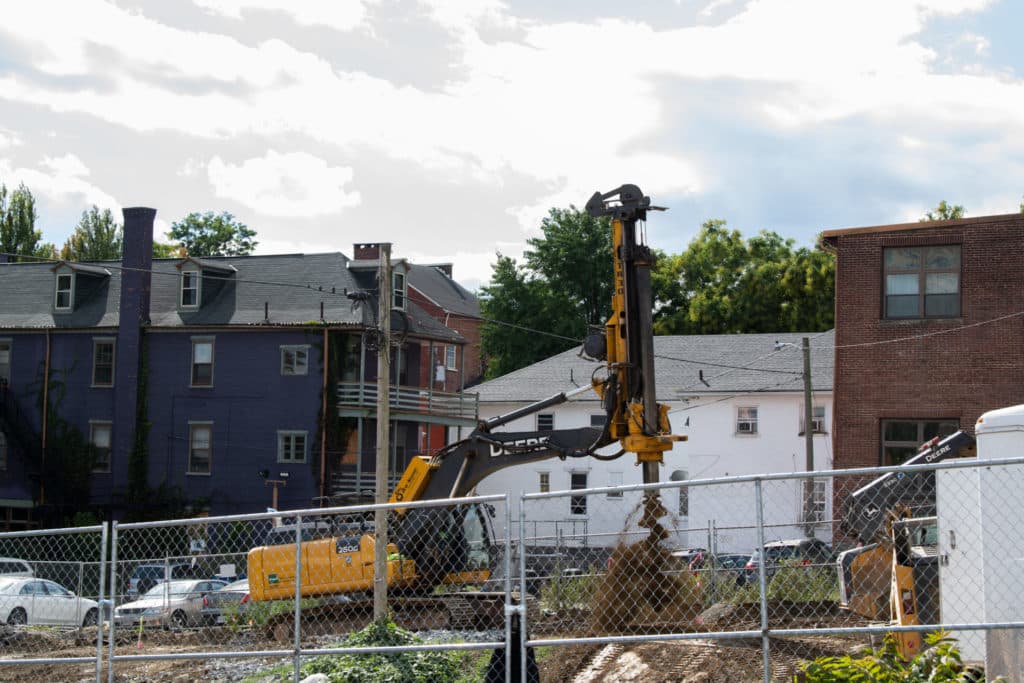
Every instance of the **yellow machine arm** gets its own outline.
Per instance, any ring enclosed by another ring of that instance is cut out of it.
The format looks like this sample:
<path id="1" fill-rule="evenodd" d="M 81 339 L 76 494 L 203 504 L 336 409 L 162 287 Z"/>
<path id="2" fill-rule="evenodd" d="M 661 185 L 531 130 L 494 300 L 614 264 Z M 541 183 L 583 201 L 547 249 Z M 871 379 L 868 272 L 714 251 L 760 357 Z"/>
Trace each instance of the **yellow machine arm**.
<path id="1" fill-rule="evenodd" d="M 624 450 L 636 453 L 638 464 L 643 467 L 643 483 L 657 483 L 664 452 L 671 449 L 676 441 L 686 440 L 684 436 L 672 435 L 667 413 L 669 407 L 657 403 L 655 386 L 651 274 L 654 257 L 649 247 L 638 240 L 637 223 L 645 220 L 647 210 L 664 210 L 651 204 L 636 185 L 624 185 L 607 193 L 595 193 L 585 207 L 593 217 L 610 216 L 612 220 L 614 277 L 613 310 L 602 335 L 589 336 L 584 350 L 591 356 L 608 362 L 609 375 L 605 380 L 594 380 L 594 389 L 601 396 L 610 417 L 608 427 L 610 438 L 619 441 Z M 666 514 L 656 490 L 645 493 L 645 506 L 640 525 L 651 529 L 657 526 L 657 518 Z"/>

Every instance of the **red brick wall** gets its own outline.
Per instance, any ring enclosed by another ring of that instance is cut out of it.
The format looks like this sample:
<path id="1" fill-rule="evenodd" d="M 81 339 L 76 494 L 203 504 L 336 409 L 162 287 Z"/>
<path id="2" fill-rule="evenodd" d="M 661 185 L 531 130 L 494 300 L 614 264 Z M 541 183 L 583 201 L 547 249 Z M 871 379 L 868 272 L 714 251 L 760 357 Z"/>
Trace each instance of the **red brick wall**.
<path id="1" fill-rule="evenodd" d="M 879 465 L 882 419 L 954 418 L 962 427 L 972 431 L 977 418 L 988 410 L 1024 402 L 1024 315 L 988 323 L 999 317 L 1024 311 L 1024 216 L 1006 216 L 944 223 L 929 229 L 873 232 L 833 236 L 837 256 L 834 442 L 834 468 Z M 883 320 L 883 247 L 892 246 L 961 243 L 961 318 L 936 320 Z"/>
<path id="2" fill-rule="evenodd" d="M 460 346 L 457 352 L 456 370 L 447 370 L 444 390 L 455 391 L 478 382 L 483 375 L 480 346 L 480 331 L 481 321 L 453 314 L 449 315 L 442 309 L 423 296 L 419 291 L 410 286 L 407 295 L 430 316 L 463 336 L 467 341 L 465 345 Z M 445 364 L 444 344 L 434 344 L 435 359 L 433 363 L 424 362 L 424 367 L 428 366 L 432 368 L 438 363 Z M 460 377 L 460 368 L 464 368 L 465 378 Z M 442 388 L 438 382 L 436 388 Z M 429 353 L 425 348 L 423 354 Z"/>

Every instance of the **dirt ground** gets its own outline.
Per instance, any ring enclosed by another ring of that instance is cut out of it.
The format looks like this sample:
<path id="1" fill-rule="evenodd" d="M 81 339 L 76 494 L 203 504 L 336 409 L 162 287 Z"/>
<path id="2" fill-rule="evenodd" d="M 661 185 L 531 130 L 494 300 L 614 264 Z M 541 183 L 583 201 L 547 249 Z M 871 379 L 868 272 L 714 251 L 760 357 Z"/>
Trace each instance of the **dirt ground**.
<path id="1" fill-rule="evenodd" d="M 762 654 L 760 638 L 721 640 L 709 638 L 684 641 L 656 641 L 630 645 L 619 644 L 551 647 L 537 652 L 542 683 L 601 683 L 605 682 L 682 683 L 726 683 L 762 680 Z M 244 680 L 260 681 L 259 674 L 271 668 L 290 665 L 291 660 L 279 657 L 270 659 L 238 658 L 207 660 L 145 660 L 116 663 L 114 680 L 118 683 L 182 683 L 200 680 L 210 683 L 237 683 Z M 771 639 L 772 681 L 791 681 L 798 661 L 818 656 L 844 654 L 868 643 L 866 638 L 822 636 Z M 2 658 L 29 657 L 95 657 L 95 631 L 83 631 L 77 635 L 33 633 L 0 641 Z M 84 683 L 95 680 L 95 664 L 89 663 L 61 665 L 45 664 L 0 665 L 0 683 Z M 217 649 L 210 630 L 177 632 L 147 632 L 140 648 L 136 642 L 122 642 L 117 649 L 117 654 L 166 654 Z M 689 630 L 757 630 L 758 619 L 755 609 L 721 605 L 705 611 Z M 772 620 L 775 627 L 798 628 L 859 625 L 855 618 L 837 614 L 825 617 Z M 287 645 L 253 636 L 225 633 L 225 650 L 287 649 Z M 543 624 L 538 624 L 537 637 L 543 637 Z"/>

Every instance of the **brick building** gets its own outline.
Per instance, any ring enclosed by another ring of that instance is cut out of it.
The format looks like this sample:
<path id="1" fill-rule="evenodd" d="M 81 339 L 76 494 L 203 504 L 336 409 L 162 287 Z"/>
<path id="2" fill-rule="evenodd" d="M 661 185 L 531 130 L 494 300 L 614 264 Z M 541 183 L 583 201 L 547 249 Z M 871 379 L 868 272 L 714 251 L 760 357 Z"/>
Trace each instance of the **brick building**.
<path id="1" fill-rule="evenodd" d="M 825 246 L 836 254 L 834 424 L 834 468 L 898 464 L 915 452 L 917 445 L 931 437 L 961 429 L 972 430 L 977 418 L 986 410 L 1024 402 L 1024 214 L 1009 214 L 966 219 L 829 230 L 822 233 Z"/>

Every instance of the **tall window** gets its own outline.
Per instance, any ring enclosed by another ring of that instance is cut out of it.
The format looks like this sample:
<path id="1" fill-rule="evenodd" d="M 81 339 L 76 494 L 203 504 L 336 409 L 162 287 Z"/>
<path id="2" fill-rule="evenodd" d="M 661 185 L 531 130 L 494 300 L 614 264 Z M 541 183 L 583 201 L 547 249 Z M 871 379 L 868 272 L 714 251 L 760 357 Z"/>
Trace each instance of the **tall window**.
<path id="1" fill-rule="evenodd" d="M 570 498 L 570 514 L 582 515 L 587 513 L 587 495 L 572 495 Z M 587 472 L 571 472 L 570 490 L 576 490 L 586 489 L 588 476 Z"/>
<path id="2" fill-rule="evenodd" d="M 110 339 L 95 339 L 94 344 L 92 385 L 96 387 L 112 387 L 114 383 L 114 341 Z"/>
<path id="3" fill-rule="evenodd" d="M 72 308 L 72 298 L 73 274 L 59 274 L 56 276 L 55 309 L 66 310 Z"/>
<path id="4" fill-rule="evenodd" d="M 181 272 L 181 307 L 194 307 L 198 306 L 199 275 L 198 271 L 194 270 L 189 270 Z"/>
<path id="5" fill-rule="evenodd" d="M 818 523 L 825 521 L 826 505 L 827 483 L 827 479 L 820 479 L 806 480 L 802 480 L 802 501 L 807 500 L 808 488 L 810 485 L 810 501 L 811 503 L 809 519 L 805 520 L 809 522 Z"/>
<path id="6" fill-rule="evenodd" d="M 548 413 L 537 414 L 537 431 L 552 431 L 554 428 L 554 414 Z"/>
<path id="7" fill-rule="evenodd" d="M 212 452 L 211 446 L 212 438 L 212 423 L 205 422 L 201 423 L 190 423 L 189 430 L 188 474 L 210 474 L 211 470 Z"/>
<path id="8" fill-rule="evenodd" d="M 301 345 L 299 346 L 281 346 L 281 375 L 308 375 L 308 346 Z"/>
<path id="9" fill-rule="evenodd" d="M 955 420 L 882 420 L 882 441 L 881 466 L 897 465 L 916 455 L 919 450 L 920 445 L 938 436 L 943 437 L 954 433 L 959 427 Z"/>
<path id="10" fill-rule="evenodd" d="M 111 440 L 112 424 L 107 421 L 90 421 L 90 443 L 92 446 L 95 459 L 93 465 L 93 472 L 110 472 L 111 468 L 111 462 L 110 458 L 111 450 Z"/>
<path id="11" fill-rule="evenodd" d="M 278 431 L 278 463 L 302 463 L 306 462 L 307 432 L 303 431 Z"/>
<path id="12" fill-rule="evenodd" d="M 192 344 L 191 387 L 205 387 L 213 385 L 213 362 L 214 340 L 210 338 L 194 338 Z"/>
<path id="13" fill-rule="evenodd" d="M 456 360 L 457 362 L 457 347 L 454 345 L 446 345 L 446 362 L 445 367 L 449 370 L 457 370 Z"/>
<path id="14" fill-rule="evenodd" d="M 11 364 L 11 350 L 12 346 L 10 340 L 0 340 L 0 390 L 10 386 Z"/>
<path id="15" fill-rule="evenodd" d="M 885 283 L 885 318 L 897 318 L 956 317 L 960 315 L 960 285 L 961 249 L 959 245 L 885 248 L 884 253 Z"/>
<path id="16" fill-rule="evenodd" d="M 404 310 L 406 294 L 405 273 L 393 272 L 392 277 L 393 290 L 392 297 L 392 308 Z"/>
<path id="17" fill-rule="evenodd" d="M 757 434 L 758 430 L 758 407 L 738 407 L 737 413 L 736 433 L 748 435 Z"/>
<path id="18" fill-rule="evenodd" d="M 546 493 L 550 491 L 550 472 L 539 472 L 539 492 Z"/>
<path id="19" fill-rule="evenodd" d="M 8 464 L 8 447 L 6 437 L 4 433 L 0 430 L 0 471 L 6 471 Z"/>

